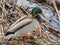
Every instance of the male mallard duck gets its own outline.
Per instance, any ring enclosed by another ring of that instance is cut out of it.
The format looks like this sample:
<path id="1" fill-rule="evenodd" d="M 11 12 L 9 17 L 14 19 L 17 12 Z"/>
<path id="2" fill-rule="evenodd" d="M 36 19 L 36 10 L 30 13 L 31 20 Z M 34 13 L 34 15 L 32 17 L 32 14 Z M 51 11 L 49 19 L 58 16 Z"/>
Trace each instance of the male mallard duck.
<path id="1" fill-rule="evenodd" d="M 33 8 L 33 9 L 31 13 L 32 13 L 32 18 L 28 18 L 27 16 L 23 16 L 23 19 L 22 17 L 15 22 L 10 28 L 11 29 L 8 29 L 5 35 L 6 40 L 7 39 L 10 39 L 11 37 L 22 36 L 29 32 L 31 32 L 37 29 L 41 22 L 41 19 L 39 14 L 42 14 L 42 10 L 38 7 L 37 7 Z"/>

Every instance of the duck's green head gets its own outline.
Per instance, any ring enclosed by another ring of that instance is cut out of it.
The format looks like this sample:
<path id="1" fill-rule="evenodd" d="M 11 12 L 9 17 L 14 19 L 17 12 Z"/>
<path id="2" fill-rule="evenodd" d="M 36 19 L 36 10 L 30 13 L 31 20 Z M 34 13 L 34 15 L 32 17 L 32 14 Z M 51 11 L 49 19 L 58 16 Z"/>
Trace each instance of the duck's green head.
<path id="1" fill-rule="evenodd" d="M 37 16 L 35 15 L 40 14 L 44 17 L 45 17 L 43 13 L 42 14 L 42 10 L 38 7 L 37 7 L 33 8 L 33 9 L 31 13 L 32 13 L 32 16 Z"/>
<path id="2" fill-rule="evenodd" d="M 41 14 L 42 12 L 42 11 L 39 7 L 35 7 L 35 9 L 34 7 L 31 13 L 32 13 L 32 16 L 34 16 L 38 14 Z"/>

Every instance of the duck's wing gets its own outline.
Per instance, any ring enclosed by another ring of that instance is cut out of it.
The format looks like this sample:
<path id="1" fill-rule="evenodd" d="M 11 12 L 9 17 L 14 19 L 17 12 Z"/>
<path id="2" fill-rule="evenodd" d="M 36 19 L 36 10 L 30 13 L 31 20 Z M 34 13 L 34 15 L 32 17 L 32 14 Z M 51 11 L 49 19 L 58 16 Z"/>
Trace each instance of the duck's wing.
<path id="1" fill-rule="evenodd" d="M 12 32 L 19 31 L 17 30 L 28 23 L 32 22 L 32 19 L 25 19 L 21 21 L 15 25 L 11 28 L 6 31 L 8 32 Z"/>

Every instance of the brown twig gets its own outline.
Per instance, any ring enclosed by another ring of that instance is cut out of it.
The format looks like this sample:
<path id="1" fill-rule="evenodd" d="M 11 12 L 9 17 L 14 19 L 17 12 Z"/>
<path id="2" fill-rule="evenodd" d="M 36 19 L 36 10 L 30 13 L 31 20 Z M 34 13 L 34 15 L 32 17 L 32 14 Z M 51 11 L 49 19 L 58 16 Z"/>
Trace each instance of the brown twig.
<path id="1" fill-rule="evenodd" d="M 54 7 L 57 14 L 58 14 L 59 19 L 60 21 L 60 17 L 59 13 L 55 0 L 51 0 L 52 3 Z"/>

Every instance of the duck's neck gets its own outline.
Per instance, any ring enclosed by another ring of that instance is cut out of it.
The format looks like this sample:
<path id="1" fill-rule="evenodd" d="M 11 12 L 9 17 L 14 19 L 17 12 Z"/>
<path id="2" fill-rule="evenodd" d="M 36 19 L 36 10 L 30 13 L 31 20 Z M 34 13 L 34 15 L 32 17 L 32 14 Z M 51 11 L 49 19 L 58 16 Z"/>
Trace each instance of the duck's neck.
<path id="1" fill-rule="evenodd" d="M 42 21 L 40 15 L 38 13 L 35 17 L 38 21 L 41 25 L 41 23 Z"/>

